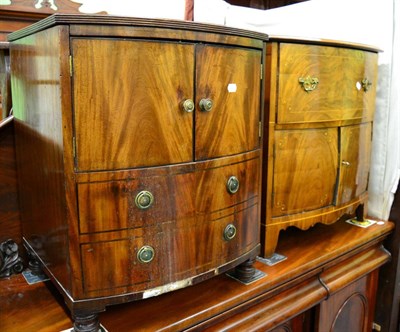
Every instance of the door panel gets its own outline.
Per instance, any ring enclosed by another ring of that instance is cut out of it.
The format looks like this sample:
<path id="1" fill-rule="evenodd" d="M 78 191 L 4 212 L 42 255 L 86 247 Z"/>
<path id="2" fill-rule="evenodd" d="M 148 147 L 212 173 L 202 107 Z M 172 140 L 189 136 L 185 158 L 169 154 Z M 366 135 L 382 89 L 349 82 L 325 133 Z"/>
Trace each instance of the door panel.
<path id="1" fill-rule="evenodd" d="M 358 196 L 367 190 L 368 180 L 369 176 L 371 143 L 372 135 L 371 133 L 372 127 L 371 123 L 366 123 L 361 125 L 351 126 L 341 128 L 341 148 L 340 177 L 338 195 L 338 204 L 343 204 Z"/>
<path id="2" fill-rule="evenodd" d="M 182 110 L 180 106 L 185 99 L 193 99 L 194 46 L 187 44 L 164 43 L 158 42 L 113 40 L 109 39 L 72 39 L 73 57 L 73 75 L 75 100 L 76 166 L 78 170 L 107 170 L 171 164 L 191 161 L 193 157 L 192 123 L 193 115 Z"/>
<path id="3" fill-rule="evenodd" d="M 338 135 L 336 127 L 327 129 L 285 130 L 275 132 L 275 158 L 273 186 L 273 199 L 272 216 L 278 216 L 312 210 L 333 204 L 336 185 L 338 157 Z"/>
<path id="4" fill-rule="evenodd" d="M 256 149 L 259 145 L 260 97 L 261 51 L 222 47 L 206 46 L 198 46 L 196 62 L 196 148 L 196 160 L 202 160 L 217 157 L 236 154 Z M 211 99 L 214 107 L 209 111 L 201 111 L 199 104 L 202 99 Z"/>

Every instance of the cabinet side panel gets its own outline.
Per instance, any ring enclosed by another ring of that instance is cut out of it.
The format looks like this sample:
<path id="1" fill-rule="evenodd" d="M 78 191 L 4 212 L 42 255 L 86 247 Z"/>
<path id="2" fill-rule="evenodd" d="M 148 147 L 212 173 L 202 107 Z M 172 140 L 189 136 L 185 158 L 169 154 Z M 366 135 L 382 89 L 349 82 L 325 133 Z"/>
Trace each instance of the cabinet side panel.
<path id="1" fill-rule="evenodd" d="M 63 157 L 63 131 L 61 105 L 62 101 L 61 82 L 63 74 L 60 65 L 60 59 L 67 48 L 61 41 L 63 36 L 67 33 L 63 27 L 56 27 L 11 43 L 11 57 L 12 89 L 14 104 L 16 148 L 21 218 L 23 235 L 45 264 L 51 267 L 51 271 L 58 280 L 68 289 L 70 289 L 67 265 L 68 255 L 67 251 L 68 227 L 66 216 L 65 183 Z"/>

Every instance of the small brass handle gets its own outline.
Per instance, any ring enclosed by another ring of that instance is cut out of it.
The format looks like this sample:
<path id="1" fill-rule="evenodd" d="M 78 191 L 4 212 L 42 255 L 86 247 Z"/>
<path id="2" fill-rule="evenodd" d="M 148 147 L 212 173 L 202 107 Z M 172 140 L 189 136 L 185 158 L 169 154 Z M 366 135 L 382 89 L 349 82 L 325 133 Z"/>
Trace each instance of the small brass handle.
<path id="1" fill-rule="evenodd" d="M 372 82 L 370 81 L 366 78 L 364 78 L 361 83 L 362 85 L 362 87 L 365 93 L 366 92 L 370 89 L 371 85 L 372 87 Z"/>
<path id="2" fill-rule="evenodd" d="M 307 76 L 306 78 L 300 77 L 298 80 L 302 87 L 307 93 L 311 91 L 315 90 L 319 82 L 318 78 L 314 77 Z"/>
<path id="3" fill-rule="evenodd" d="M 189 99 L 187 99 L 182 102 L 182 107 L 184 111 L 190 113 L 194 111 L 194 104 L 193 100 Z"/>
<path id="4" fill-rule="evenodd" d="M 148 191 L 142 191 L 138 193 L 135 198 L 135 203 L 138 208 L 142 210 L 144 210 L 150 208 L 154 201 L 154 197 L 152 193 Z"/>
<path id="5" fill-rule="evenodd" d="M 346 166 L 350 166 L 352 164 L 350 162 L 346 161 L 342 161 L 342 165 Z"/>
<path id="6" fill-rule="evenodd" d="M 207 112 L 211 111 L 211 110 L 213 106 L 213 102 L 212 100 L 207 98 L 208 99 L 201 99 L 199 103 L 200 109 L 203 111 Z"/>
<path id="7" fill-rule="evenodd" d="M 148 263 L 152 261 L 154 257 L 155 253 L 154 249 L 150 246 L 149 245 L 145 245 L 140 248 L 137 254 L 137 259 L 142 263 Z"/>
<path id="8" fill-rule="evenodd" d="M 226 241 L 230 241 L 231 240 L 235 237 L 237 232 L 236 228 L 233 224 L 229 224 L 225 227 L 224 232 L 224 238 Z"/>
<path id="9" fill-rule="evenodd" d="M 232 176 L 228 179 L 227 184 L 227 189 L 230 194 L 234 194 L 235 193 L 239 190 L 239 181 L 236 176 Z"/>

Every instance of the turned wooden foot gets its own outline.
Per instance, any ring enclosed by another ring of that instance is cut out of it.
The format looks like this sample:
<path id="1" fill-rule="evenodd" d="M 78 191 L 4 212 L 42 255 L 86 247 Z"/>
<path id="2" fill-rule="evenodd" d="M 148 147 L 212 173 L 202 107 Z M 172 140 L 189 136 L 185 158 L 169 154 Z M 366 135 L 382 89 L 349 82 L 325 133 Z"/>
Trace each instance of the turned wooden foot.
<path id="1" fill-rule="evenodd" d="M 235 268 L 235 277 L 239 280 L 245 283 L 247 283 L 251 281 L 255 274 L 256 268 L 255 270 L 254 264 L 256 259 L 254 258 L 250 258 L 250 259 L 244 262 Z"/>
<path id="2" fill-rule="evenodd" d="M 73 314 L 74 326 L 74 331 L 77 332 L 98 332 L 100 329 L 100 325 L 98 315 L 97 313 L 93 314 L 93 313 L 89 314 L 81 313 L 75 313 Z"/>

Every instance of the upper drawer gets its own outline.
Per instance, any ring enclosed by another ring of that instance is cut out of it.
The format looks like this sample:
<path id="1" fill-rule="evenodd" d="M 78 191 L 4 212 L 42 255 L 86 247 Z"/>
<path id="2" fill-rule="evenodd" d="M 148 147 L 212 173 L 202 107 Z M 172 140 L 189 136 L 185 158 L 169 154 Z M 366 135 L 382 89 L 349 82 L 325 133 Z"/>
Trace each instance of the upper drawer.
<path id="1" fill-rule="evenodd" d="M 359 121 L 372 120 L 375 107 L 375 102 L 377 75 L 377 54 L 372 52 L 336 47 L 281 43 L 279 52 L 278 85 L 278 108 L 277 123 L 326 122 L 348 120 Z"/>

